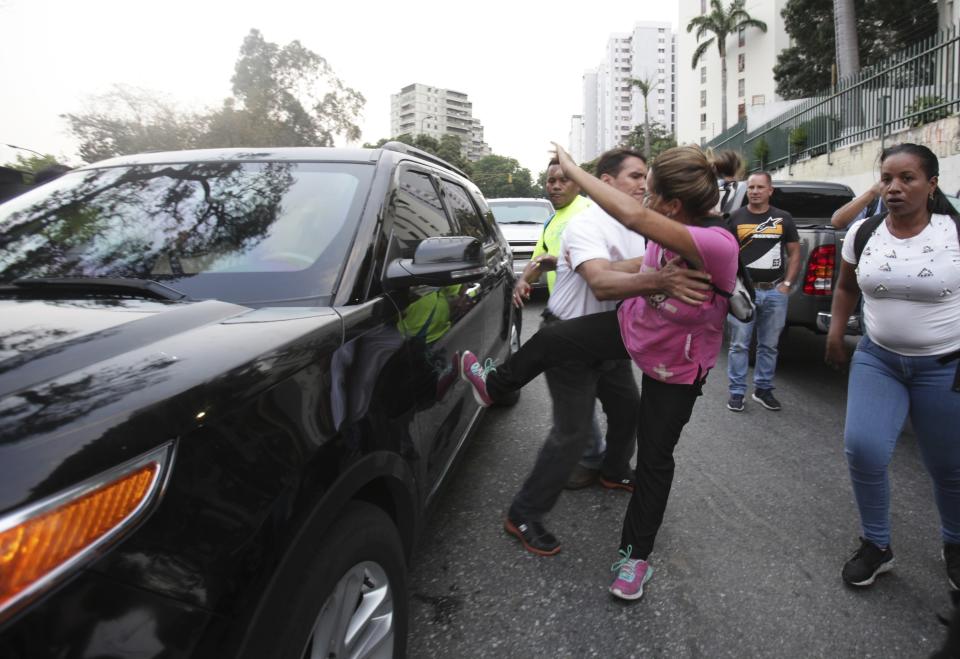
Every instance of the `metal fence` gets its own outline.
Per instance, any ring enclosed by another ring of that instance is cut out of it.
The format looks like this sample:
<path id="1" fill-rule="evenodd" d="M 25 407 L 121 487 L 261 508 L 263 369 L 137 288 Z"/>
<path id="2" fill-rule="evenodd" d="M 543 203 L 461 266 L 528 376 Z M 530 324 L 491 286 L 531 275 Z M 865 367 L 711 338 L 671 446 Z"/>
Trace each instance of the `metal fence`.
<path id="1" fill-rule="evenodd" d="M 884 62 L 841 80 L 836 89 L 805 100 L 783 114 L 748 132 L 745 118 L 707 144 L 715 149 L 735 149 L 744 154 L 750 170 L 779 168 L 797 160 L 829 153 L 841 147 L 873 139 L 883 140 L 894 131 L 935 121 L 960 110 L 960 36 L 956 25 L 894 55 Z"/>

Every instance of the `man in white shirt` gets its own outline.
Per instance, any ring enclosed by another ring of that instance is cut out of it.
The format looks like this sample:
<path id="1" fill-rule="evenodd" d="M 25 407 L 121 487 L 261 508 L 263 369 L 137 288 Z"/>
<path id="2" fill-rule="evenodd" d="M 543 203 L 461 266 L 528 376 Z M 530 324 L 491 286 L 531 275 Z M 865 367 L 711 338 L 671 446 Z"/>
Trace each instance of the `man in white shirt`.
<path id="1" fill-rule="evenodd" d="M 561 549 L 558 541 L 543 525 L 543 516 L 551 510 L 591 436 L 595 400 L 599 398 L 607 418 L 607 446 L 600 472 L 600 481 L 605 487 L 632 491 L 633 483 L 629 462 L 634 452 L 639 394 L 629 359 L 592 364 L 568 364 L 545 372 L 553 404 L 553 424 L 533 468 L 511 505 L 505 523 L 506 530 L 517 537 L 528 551 L 540 555 L 553 555 Z M 616 301 L 628 296 L 641 265 L 646 243 L 641 235 L 632 232 L 594 205 L 574 216 L 564 230 L 556 266 L 556 280 L 544 317 L 544 324 L 610 310 L 616 307 Z M 603 154 L 597 163 L 597 175 L 606 183 L 640 200 L 644 199 L 647 168 L 642 155 L 634 150 L 616 149 Z M 701 272 L 670 266 L 661 271 L 659 285 L 673 296 L 685 295 L 702 300 L 710 289 Z M 550 258 L 541 258 L 542 267 L 548 267 Z"/>

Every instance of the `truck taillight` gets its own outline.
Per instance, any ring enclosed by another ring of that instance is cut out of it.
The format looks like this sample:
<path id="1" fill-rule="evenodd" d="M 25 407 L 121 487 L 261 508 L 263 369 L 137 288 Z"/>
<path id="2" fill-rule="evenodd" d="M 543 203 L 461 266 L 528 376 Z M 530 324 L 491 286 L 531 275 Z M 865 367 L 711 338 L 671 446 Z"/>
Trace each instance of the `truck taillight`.
<path id="1" fill-rule="evenodd" d="M 822 296 L 831 294 L 836 254 L 836 247 L 832 245 L 825 245 L 816 248 L 809 258 L 807 270 L 804 277 L 803 292 L 808 295 Z"/>

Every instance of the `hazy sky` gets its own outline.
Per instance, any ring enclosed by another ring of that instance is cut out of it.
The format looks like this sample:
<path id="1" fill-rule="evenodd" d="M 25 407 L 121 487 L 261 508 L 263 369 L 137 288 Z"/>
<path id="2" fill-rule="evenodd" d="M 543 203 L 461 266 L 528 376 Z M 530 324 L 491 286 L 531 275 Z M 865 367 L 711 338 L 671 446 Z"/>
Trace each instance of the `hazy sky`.
<path id="1" fill-rule="evenodd" d="M 79 161 L 60 114 L 84 109 L 86 99 L 120 83 L 164 93 L 184 110 L 218 105 L 230 92 L 230 80 L 241 42 L 252 27 L 260 30 L 267 41 L 284 44 L 296 39 L 326 59 L 340 78 L 366 96 L 362 142 L 389 136 L 389 96 L 413 81 L 467 93 L 494 153 L 515 157 L 535 175 L 543 168 L 550 139 L 567 144 L 570 116 L 582 111 L 581 73 L 599 64 L 610 33 L 630 31 L 636 22 L 646 20 L 677 21 L 676 0 L 607 0 L 601 3 L 547 2 L 536 0 L 488 0 L 476 2 L 427 0 L 387 1 L 341 0 L 334 2 L 178 0 L 150 3 L 134 0 L 0 0 L 0 162 L 10 161 L 17 152 L 4 146 L 9 143 Z M 573 11 L 578 4 L 590 9 Z"/>

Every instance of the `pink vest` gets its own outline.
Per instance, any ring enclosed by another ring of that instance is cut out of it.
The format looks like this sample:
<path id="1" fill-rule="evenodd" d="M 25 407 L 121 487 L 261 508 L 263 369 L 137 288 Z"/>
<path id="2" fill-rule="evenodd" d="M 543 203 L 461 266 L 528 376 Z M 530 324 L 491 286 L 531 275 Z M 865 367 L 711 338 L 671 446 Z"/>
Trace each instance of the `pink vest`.
<path id="1" fill-rule="evenodd" d="M 660 294 L 627 299 L 620 305 L 618 314 L 622 338 L 627 351 L 643 373 L 662 382 L 680 384 L 691 384 L 703 379 L 716 362 L 721 346 L 728 303 L 726 298 L 713 292 L 702 305 L 692 306 Z M 712 276 L 713 283 L 723 290 L 732 291 L 736 277 L 739 247 L 733 235 L 724 228 L 689 226 L 689 230 L 698 249 L 706 271 Z M 641 272 L 659 269 L 676 255 L 649 240 Z"/>

